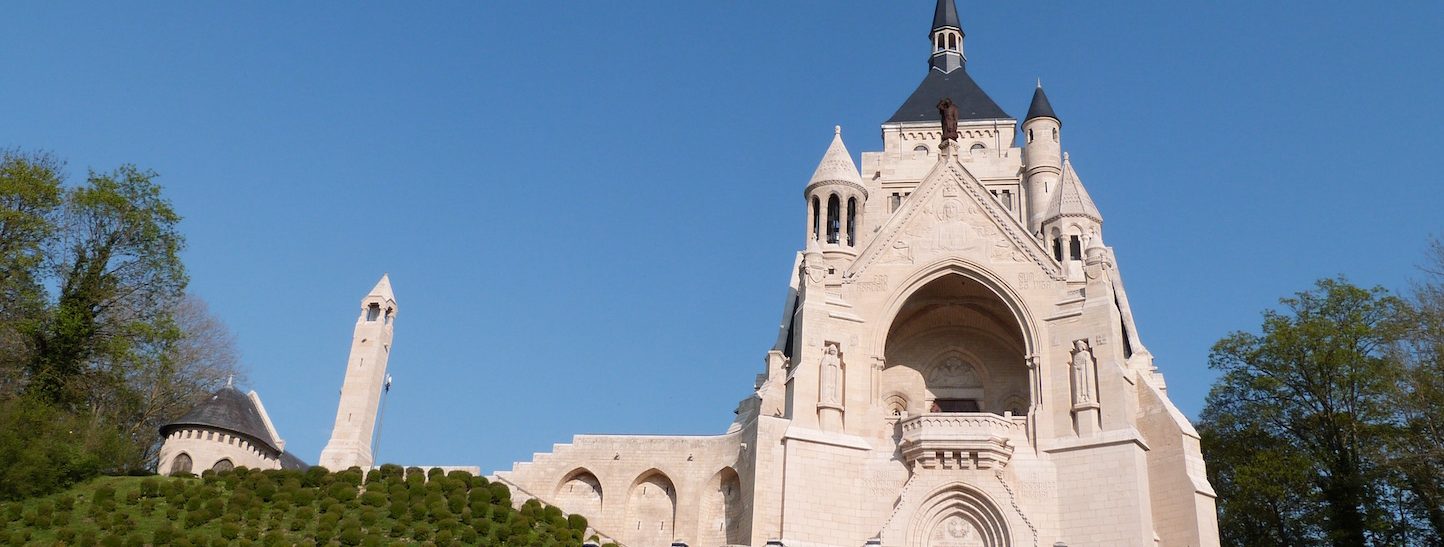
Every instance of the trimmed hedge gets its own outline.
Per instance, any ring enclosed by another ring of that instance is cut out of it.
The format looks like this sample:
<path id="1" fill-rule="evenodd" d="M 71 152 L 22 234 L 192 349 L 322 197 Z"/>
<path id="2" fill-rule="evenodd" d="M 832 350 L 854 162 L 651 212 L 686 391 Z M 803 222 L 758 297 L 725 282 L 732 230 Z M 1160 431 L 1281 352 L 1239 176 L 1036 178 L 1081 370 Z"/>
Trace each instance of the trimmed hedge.
<path id="1" fill-rule="evenodd" d="M 587 529 L 586 519 L 531 501 L 515 510 L 507 487 L 461 471 L 426 470 L 389 465 L 365 475 L 355 468 L 333 474 L 319 467 L 303 471 L 256 471 L 243 468 L 218 473 L 206 472 L 202 478 L 162 477 L 100 477 L 47 497 L 0 504 L 0 544 L 135 545 L 385 545 L 400 541 L 440 545 L 580 545 Z"/>

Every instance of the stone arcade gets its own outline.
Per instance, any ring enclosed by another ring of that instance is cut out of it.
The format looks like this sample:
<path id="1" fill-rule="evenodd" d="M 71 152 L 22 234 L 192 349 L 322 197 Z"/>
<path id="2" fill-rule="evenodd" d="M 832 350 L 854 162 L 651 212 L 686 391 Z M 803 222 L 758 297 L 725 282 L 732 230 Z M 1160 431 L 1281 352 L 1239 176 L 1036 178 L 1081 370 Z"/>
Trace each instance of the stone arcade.
<path id="1" fill-rule="evenodd" d="M 517 491 L 587 517 L 597 530 L 630 547 L 747 545 L 924 547 L 1218 545 L 1213 492 L 1206 479 L 1197 433 L 1167 397 L 1165 383 L 1135 326 L 1113 251 L 1103 242 L 1103 219 L 1061 146 L 1061 122 L 1039 85 L 1021 128 L 967 75 L 962 29 L 952 0 L 939 0 L 930 34 L 932 50 L 925 79 L 882 128 L 883 151 L 863 153 L 860 172 L 837 132 L 805 189 L 805 244 L 795 263 L 776 345 L 766 355 L 766 368 L 725 434 L 714 436 L 583 435 L 496 476 Z M 956 127 L 941 123 L 940 110 L 956 112 Z"/>

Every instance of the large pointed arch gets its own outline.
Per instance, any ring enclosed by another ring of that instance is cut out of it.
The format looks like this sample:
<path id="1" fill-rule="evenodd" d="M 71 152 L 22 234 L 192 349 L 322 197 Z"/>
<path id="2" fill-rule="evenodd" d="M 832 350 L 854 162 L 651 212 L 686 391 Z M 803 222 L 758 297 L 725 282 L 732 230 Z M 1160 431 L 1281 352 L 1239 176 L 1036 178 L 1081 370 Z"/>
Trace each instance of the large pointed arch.
<path id="1" fill-rule="evenodd" d="M 883 315 L 874 330 L 874 346 L 884 361 L 883 382 L 894 389 L 906 391 L 922 412 L 972 412 L 1033 414 L 1042 394 L 1035 368 L 1039 337 L 1036 324 L 1024 300 L 988 269 L 959 257 L 952 257 L 919 268 L 902 283 L 886 303 Z M 1020 393 L 1028 395 L 1026 409 L 1017 408 L 1009 398 Z"/>
<path id="2" fill-rule="evenodd" d="M 626 545 L 669 545 L 675 538 L 675 527 L 678 496 L 675 484 L 668 475 L 660 470 L 654 468 L 641 473 L 631 486 L 627 495 L 626 506 L 626 515 L 622 532 Z"/>
<path id="3" fill-rule="evenodd" d="M 741 545 L 747 543 L 750 535 L 750 528 L 747 516 L 747 505 L 740 478 L 735 469 L 728 466 L 715 473 L 707 482 L 698 501 L 698 529 L 696 540 L 698 545 Z"/>
<path id="4" fill-rule="evenodd" d="M 873 347 L 878 348 L 880 354 L 885 353 L 888 334 L 899 313 L 910 297 L 934 281 L 950 275 L 957 275 L 977 282 L 990 291 L 1005 305 L 1017 324 L 1022 338 L 1024 355 L 1033 356 L 1040 354 L 1040 334 L 1035 320 L 1024 299 L 1009 285 L 982 265 L 961 257 L 949 257 L 916 269 L 899 287 L 889 299 L 873 333 Z"/>
<path id="5" fill-rule="evenodd" d="M 579 514 L 593 520 L 599 520 L 602 515 L 603 505 L 605 501 L 602 484 L 598 477 L 588 469 L 584 467 L 579 467 L 566 474 L 558 484 L 557 489 L 554 495 L 555 504 L 568 513 Z"/>
<path id="6" fill-rule="evenodd" d="M 937 541 L 941 535 L 945 540 L 955 540 L 959 544 L 971 544 L 986 547 L 1012 547 L 1012 542 L 1006 517 L 995 502 L 985 493 L 962 482 L 954 482 L 936 488 L 924 497 L 908 526 L 905 545 L 909 547 L 926 547 L 944 542 Z"/>

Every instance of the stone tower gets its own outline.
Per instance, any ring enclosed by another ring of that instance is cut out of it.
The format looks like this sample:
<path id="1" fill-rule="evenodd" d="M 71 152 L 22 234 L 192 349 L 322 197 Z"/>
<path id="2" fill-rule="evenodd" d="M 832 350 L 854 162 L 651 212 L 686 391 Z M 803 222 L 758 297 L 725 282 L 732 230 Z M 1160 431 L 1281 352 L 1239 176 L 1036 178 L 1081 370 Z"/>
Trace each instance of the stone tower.
<path id="1" fill-rule="evenodd" d="M 361 312 L 356 323 L 345 376 L 340 393 L 340 400 L 332 436 L 320 456 L 319 465 L 334 470 L 342 470 L 355 466 L 366 468 L 373 465 L 371 446 L 380 398 L 385 387 L 387 363 L 392 342 L 394 321 L 397 307 L 388 276 L 384 275 L 361 302 Z"/>

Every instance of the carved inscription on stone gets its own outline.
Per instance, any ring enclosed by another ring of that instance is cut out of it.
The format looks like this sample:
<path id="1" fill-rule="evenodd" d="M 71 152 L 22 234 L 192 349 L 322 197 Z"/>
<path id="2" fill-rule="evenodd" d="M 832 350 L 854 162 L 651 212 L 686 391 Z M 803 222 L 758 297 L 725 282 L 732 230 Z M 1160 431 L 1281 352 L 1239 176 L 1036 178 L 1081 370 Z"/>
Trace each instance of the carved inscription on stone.
<path id="1" fill-rule="evenodd" d="M 1041 289 L 1046 287 L 1050 281 L 1048 277 L 1038 272 L 1021 272 L 1017 274 L 1017 289 L 1022 290 Z"/>
<path id="2" fill-rule="evenodd" d="M 886 290 L 888 279 L 886 275 L 880 274 L 876 274 L 853 283 L 854 290 L 858 292 L 869 293 L 881 292 Z"/>

